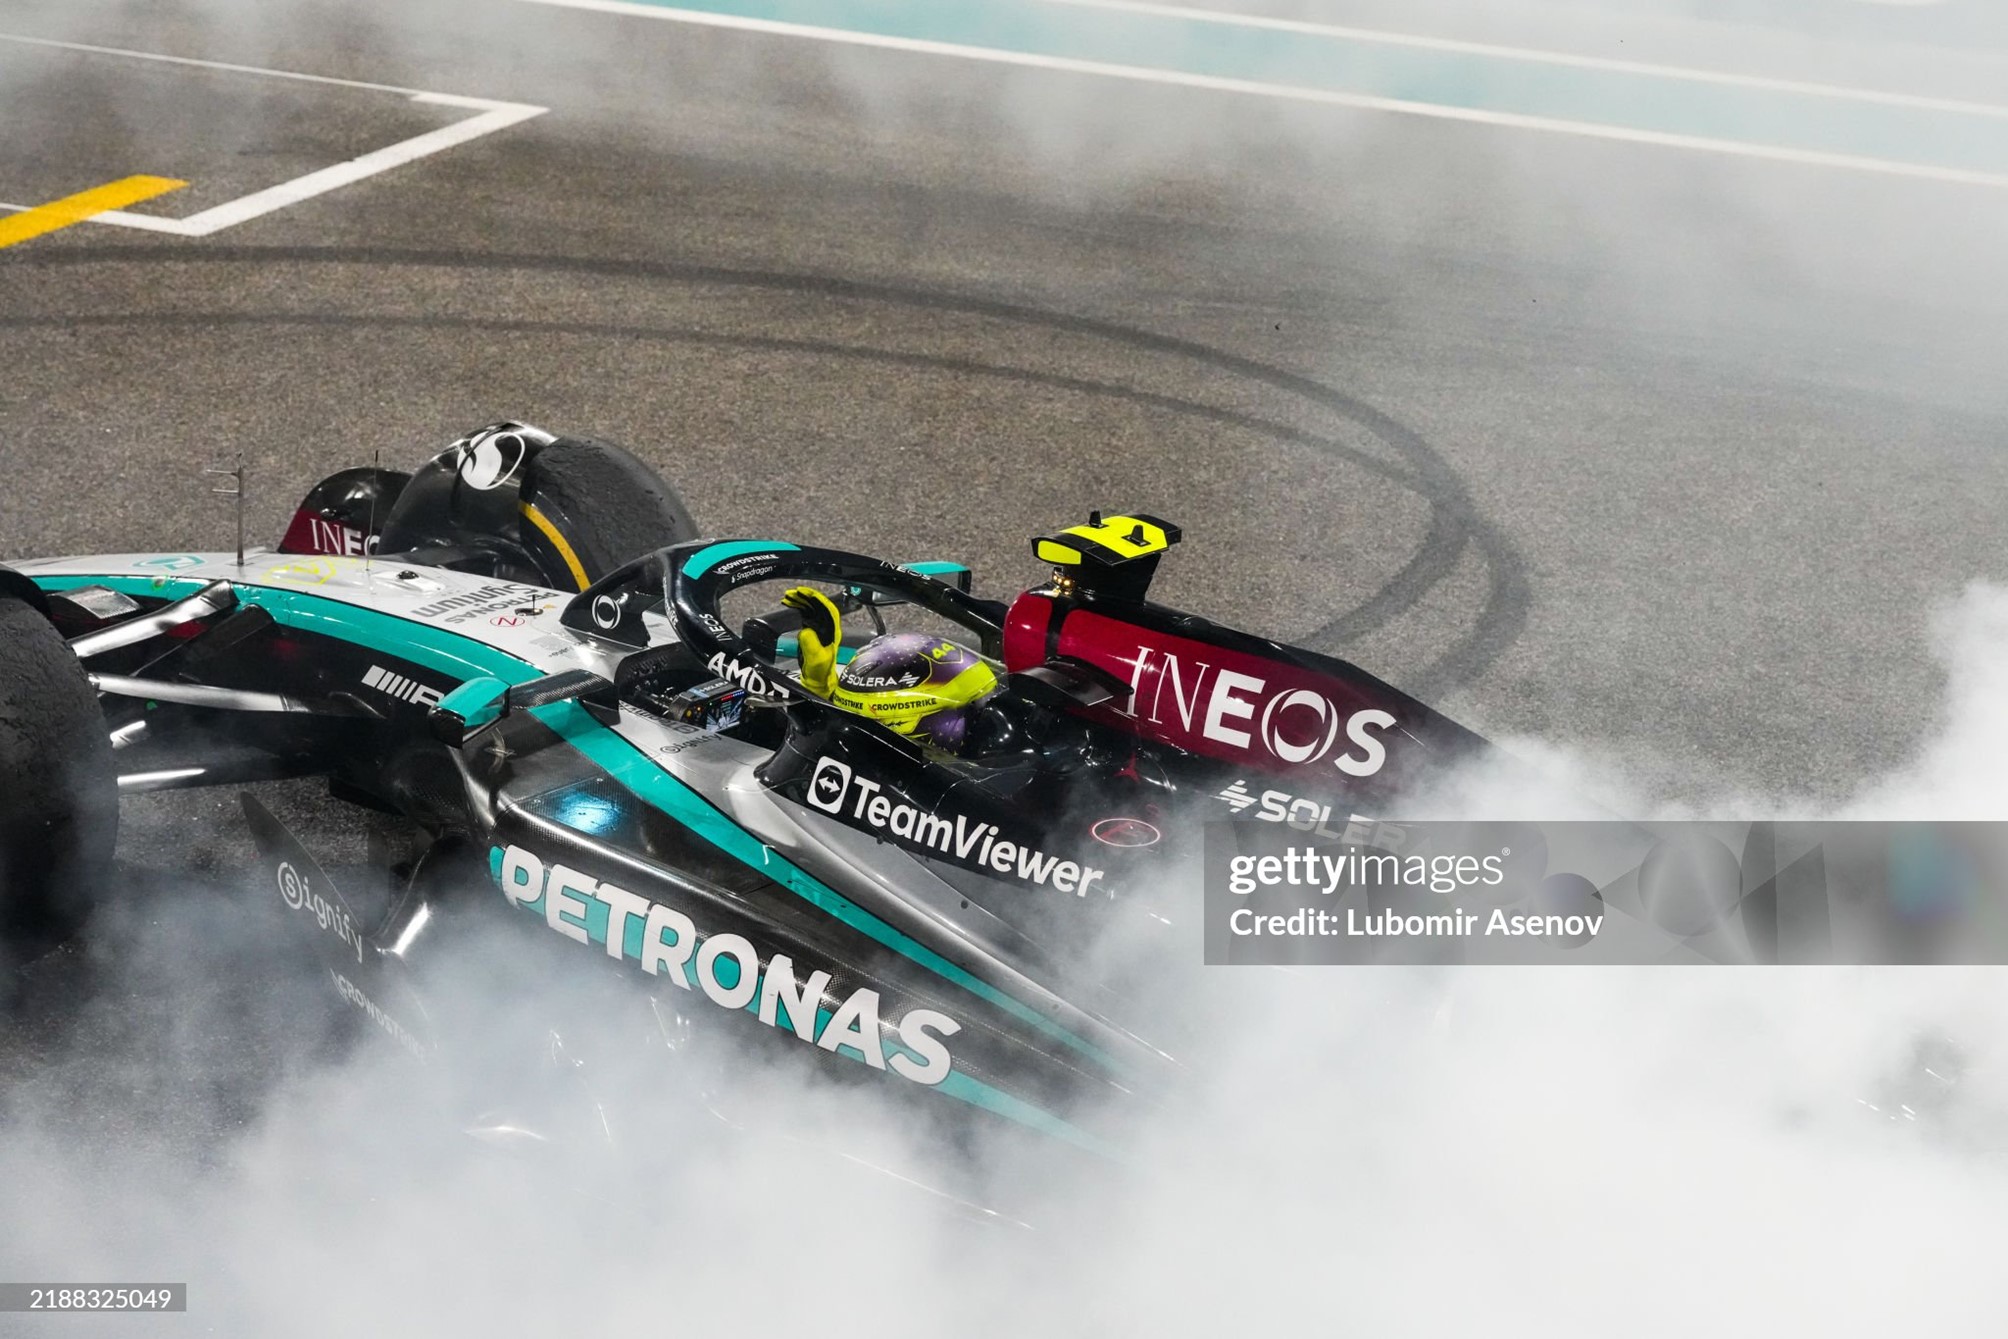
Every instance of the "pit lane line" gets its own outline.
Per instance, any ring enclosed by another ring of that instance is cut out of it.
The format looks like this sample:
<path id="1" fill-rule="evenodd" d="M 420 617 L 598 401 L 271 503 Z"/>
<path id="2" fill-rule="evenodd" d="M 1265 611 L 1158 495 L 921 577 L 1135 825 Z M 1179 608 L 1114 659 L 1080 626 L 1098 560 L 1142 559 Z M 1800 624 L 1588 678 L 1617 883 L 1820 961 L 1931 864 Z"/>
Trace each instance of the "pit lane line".
<path id="1" fill-rule="evenodd" d="M 0 219 L 0 248 L 14 246 L 113 210 L 183 188 L 188 183 L 175 179 L 143 175 L 135 175 L 18 212 L 12 218 Z"/>
<path id="2" fill-rule="evenodd" d="M 1382 91 L 1323 84 L 1345 53 L 1321 62 L 1316 52 L 1279 47 L 1256 53 L 1258 65 L 1289 65 L 1297 83 L 1195 67 L 1220 66 L 1229 43 L 1183 31 L 1112 30 L 1106 22 L 1075 33 L 1026 21 L 1041 4 L 1075 4 L 1177 25 L 1236 29 L 1240 38 L 1278 35 L 1335 44 L 1357 31 L 1312 25 L 1292 30 L 1174 6 L 1115 6 L 1104 0 L 1033 0 L 1013 5 L 940 1 L 905 7 L 860 0 L 840 8 L 815 0 L 712 0 L 697 6 L 663 0 L 516 0 L 528 3 L 900 51 L 1252 95 L 1465 123 L 1971 186 L 2008 187 L 2008 136 L 1999 135 L 2008 107 L 1647 65 L 1634 68 L 1551 52 L 1550 67 L 1641 81 L 1694 82 L 1743 101 L 1686 107 L 1689 130 L 1623 123 L 1626 116 L 1650 120 L 1671 110 L 1653 89 L 1621 89 L 1599 109 L 1598 98 L 1615 90 L 1590 88 L 1588 103 L 1561 113 L 1571 94 L 1550 80 L 1500 80 L 1468 69 L 1339 71 L 1339 78 L 1387 85 Z M 1796 136 L 1825 136 L 1840 121 L 1830 106 L 1809 122 L 1754 105 L 1753 98 L 1778 96 L 1851 100 L 1899 119 L 1877 124 L 1857 117 L 1838 128 L 1850 145 L 1777 142 Z M 1394 34 L 1398 45 L 1455 59 L 1527 62 L 1526 48 L 1440 47 L 1435 41 Z M 1977 140 L 1970 134 L 1916 133 L 1918 114 L 1974 118 L 1994 133 Z M 1752 114 L 1774 118 L 1759 132 L 1775 139 L 1735 136 Z M 1485 97 L 1521 102 L 1521 108 L 1476 105 Z"/>
<path id="3" fill-rule="evenodd" d="M 477 115 L 182 218 L 133 213 L 114 208 L 92 213 L 88 221 L 191 238 L 204 237 L 544 114 L 549 108 L 303 73 L 0 32 L 0 42 L 156 62 L 231 73 L 402 95 L 417 103 L 475 110 Z M 0 210 L 24 214 L 32 207 L 0 202 Z"/>

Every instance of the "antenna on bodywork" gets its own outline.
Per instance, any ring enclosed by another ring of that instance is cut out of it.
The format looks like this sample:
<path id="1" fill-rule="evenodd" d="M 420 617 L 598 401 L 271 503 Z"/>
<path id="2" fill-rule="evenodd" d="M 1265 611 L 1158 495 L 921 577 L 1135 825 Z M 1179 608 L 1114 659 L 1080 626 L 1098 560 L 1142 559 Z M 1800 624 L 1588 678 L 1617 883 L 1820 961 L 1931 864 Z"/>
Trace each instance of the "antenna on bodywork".
<path id="1" fill-rule="evenodd" d="M 377 488 L 373 487 L 369 499 L 368 527 L 363 537 L 362 543 L 365 580 L 368 581 L 371 568 L 371 561 L 376 541 L 376 522 Z M 373 468 L 379 482 L 382 476 L 381 459 L 381 446 L 373 452 Z"/>
<path id="2" fill-rule="evenodd" d="M 213 468 L 205 469 L 205 474 L 225 476 L 231 480 L 231 485 L 212 488 L 211 492 L 216 495 L 234 498 L 236 503 L 236 565 L 240 570 L 245 564 L 245 518 L 244 514 L 245 496 L 243 454 L 238 452 L 235 467 L 229 469 Z"/>

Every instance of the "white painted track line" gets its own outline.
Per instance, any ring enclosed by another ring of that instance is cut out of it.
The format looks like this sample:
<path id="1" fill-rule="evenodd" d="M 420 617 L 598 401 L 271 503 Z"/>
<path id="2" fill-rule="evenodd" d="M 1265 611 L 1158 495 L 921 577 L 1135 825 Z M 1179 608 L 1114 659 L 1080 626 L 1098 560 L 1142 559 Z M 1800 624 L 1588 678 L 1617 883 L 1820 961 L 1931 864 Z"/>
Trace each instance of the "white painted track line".
<path id="1" fill-rule="evenodd" d="M 479 114 L 180 219 L 114 210 L 92 216 L 91 222 L 186 237 L 203 237 L 542 115 L 546 107 L 413 89 L 406 87 L 34 37 L 0 34 L 0 42 L 65 50 L 405 96 L 413 102 L 474 110 Z M 0 210 L 19 212 L 32 206 L 0 202 Z"/>
<path id="2" fill-rule="evenodd" d="M 1718 154 L 1733 157 L 1855 171 L 1965 185 L 2008 188 L 2008 174 L 1903 161 L 1481 109 L 1088 60 L 672 8 L 626 0 L 520 0 L 529 3 L 883 49 L 1283 99 L 1325 105 Z"/>
<path id="3" fill-rule="evenodd" d="M 1802 81 L 1522 47 L 1184 7 L 1145 0 L 1037 0 L 1042 3 L 1240 27 L 1267 29 L 1376 44 L 1582 69 L 1966 115 L 2008 119 L 2008 104 L 1973 102 L 1819 82 Z"/>
<path id="4" fill-rule="evenodd" d="M 0 33 L 0 41 L 83 53 L 113 56 L 220 71 L 372 91 L 414 95 L 426 90 L 201 59 L 23 35 Z"/>
<path id="5" fill-rule="evenodd" d="M 99 221 L 192 237 L 206 236 L 488 134 L 541 114 L 545 108 L 507 104 L 464 120 L 180 219 L 167 219 L 116 211 L 97 216 Z M 412 101 L 433 103 L 437 98 L 419 93 Z"/>

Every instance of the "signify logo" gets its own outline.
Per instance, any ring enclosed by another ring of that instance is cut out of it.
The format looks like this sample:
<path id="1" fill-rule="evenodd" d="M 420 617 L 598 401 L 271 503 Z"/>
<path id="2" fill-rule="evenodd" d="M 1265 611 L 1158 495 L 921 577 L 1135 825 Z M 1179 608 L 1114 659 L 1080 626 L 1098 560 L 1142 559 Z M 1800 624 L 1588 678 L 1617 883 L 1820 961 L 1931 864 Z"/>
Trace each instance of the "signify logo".
<path id="1" fill-rule="evenodd" d="M 349 915 L 336 898 L 332 900 L 313 885 L 313 881 L 288 861 L 281 861 L 275 872 L 276 888 L 286 906 L 313 921 L 320 930 L 331 934 L 354 952 L 358 963 L 363 962 L 363 940 Z"/>

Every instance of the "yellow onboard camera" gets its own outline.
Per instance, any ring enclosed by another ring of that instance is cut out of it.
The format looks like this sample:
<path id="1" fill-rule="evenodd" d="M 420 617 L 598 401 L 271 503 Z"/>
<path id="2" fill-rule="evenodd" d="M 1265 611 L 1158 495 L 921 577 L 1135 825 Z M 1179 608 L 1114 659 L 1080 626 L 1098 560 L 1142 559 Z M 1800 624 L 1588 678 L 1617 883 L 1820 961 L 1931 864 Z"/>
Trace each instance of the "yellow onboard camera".
<path id="1" fill-rule="evenodd" d="M 1054 536 L 1033 539 L 1035 557 L 1052 565 L 1055 594 L 1135 601 L 1143 600 L 1161 555 L 1181 539 L 1180 527 L 1152 516 L 1139 514 L 1105 517 L 1096 510 L 1085 525 L 1071 527 Z"/>

